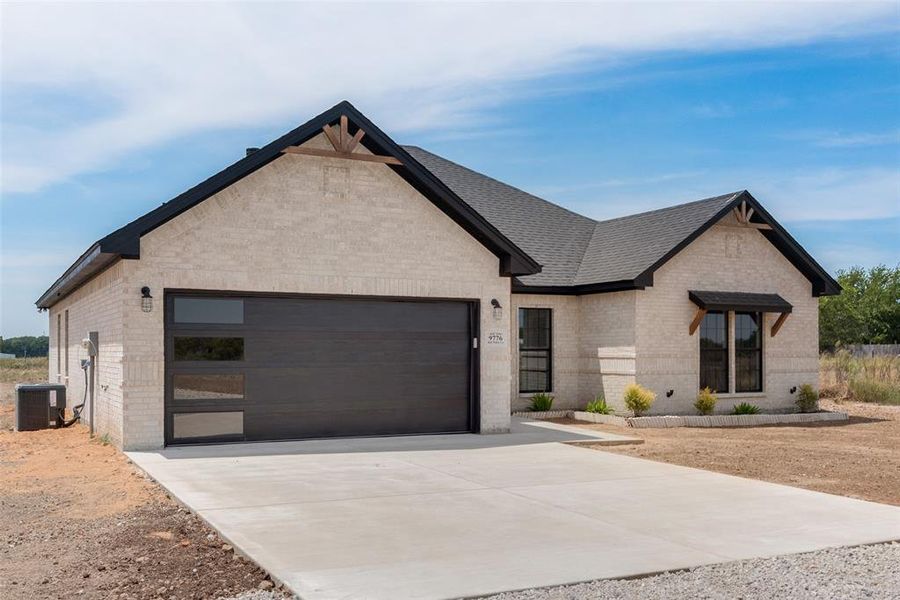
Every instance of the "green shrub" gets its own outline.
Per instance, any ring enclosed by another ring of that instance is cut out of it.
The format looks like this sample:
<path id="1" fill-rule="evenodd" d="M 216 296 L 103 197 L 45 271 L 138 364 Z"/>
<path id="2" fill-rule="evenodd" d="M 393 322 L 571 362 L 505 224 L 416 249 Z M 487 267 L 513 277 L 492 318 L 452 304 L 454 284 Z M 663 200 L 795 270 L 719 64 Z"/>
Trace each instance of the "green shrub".
<path id="1" fill-rule="evenodd" d="M 718 399 L 716 395 L 709 387 L 705 387 L 698 393 L 697 398 L 693 406 L 697 410 L 700 415 L 709 415 L 713 413 Z"/>
<path id="2" fill-rule="evenodd" d="M 625 387 L 624 394 L 624 402 L 626 407 L 633 412 L 635 417 L 639 417 L 650 408 L 655 400 L 656 395 L 651 391 L 638 384 L 634 383 Z"/>
<path id="3" fill-rule="evenodd" d="M 806 413 L 818 411 L 818 392 L 813 388 L 811 384 L 802 384 L 799 389 L 798 395 L 795 402 L 801 412 Z"/>
<path id="4" fill-rule="evenodd" d="M 863 402 L 869 402 L 881 404 L 885 404 L 900 405 L 900 388 L 896 384 L 870 379 L 858 378 L 860 379 L 851 379 L 849 383 L 849 395 L 852 400 Z"/>
<path id="5" fill-rule="evenodd" d="M 586 408 L 586 412 L 606 415 L 611 414 L 614 412 L 612 408 L 607 403 L 603 395 L 602 394 L 597 396 L 596 400 L 588 403 Z"/>
<path id="6" fill-rule="evenodd" d="M 531 398 L 531 403 L 530 410 L 537 412 L 542 412 L 551 410 L 554 398 L 546 393 L 542 392 L 534 394 Z"/>
<path id="7" fill-rule="evenodd" d="M 750 404 L 746 402 L 743 402 L 734 406 L 732 414 L 737 415 L 749 415 L 756 414 L 760 413 L 760 409 L 758 406 Z"/>

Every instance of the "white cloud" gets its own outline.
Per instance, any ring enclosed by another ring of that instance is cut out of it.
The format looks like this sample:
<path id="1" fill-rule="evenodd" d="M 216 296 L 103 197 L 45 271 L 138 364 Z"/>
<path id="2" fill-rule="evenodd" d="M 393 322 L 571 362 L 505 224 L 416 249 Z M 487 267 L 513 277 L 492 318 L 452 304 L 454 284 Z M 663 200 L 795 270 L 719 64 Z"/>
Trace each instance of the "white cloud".
<path id="1" fill-rule="evenodd" d="M 816 131 L 796 132 L 781 136 L 785 139 L 806 142 L 822 148 L 850 148 L 878 146 L 896 144 L 900 143 L 900 130 L 882 132 L 857 132 L 853 133 Z"/>
<path id="2" fill-rule="evenodd" d="M 681 177 L 647 175 L 643 180 L 624 180 L 622 187 L 597 190 L 578 185 L 556 188 L 558 195 L 549 195 L 548 199 L 564 203 L 572 209 L 594 218 L 606 219 L 731 192 L 746 188 L 781 222 L 846 221 L 892 218 L 900 216 L 900 170 L 884 168 L 819 168 L 800 171 L 762 170 L 723 170 L 681 173 Z"/>
<path id="3" fill-rule="evenodd" d="M 476 120 L 481 109 L 501 102 L 518 87 L 511 84 L 605 60 L 610 62 L 658 50 L 716 50 L 802 43 L 828 36 L 851 35 L 893 26 L 894 4 L 730 3 L 674 4 L 397 4 L 202 3 L 8 4 L 2 5 L 2 73 L 4 93 L 21 97 L 64 89 L 87 101 L 103 97 L 105 104 L 88 120 L 43 128 L 40 122 L 19 122 L 26 117 L 3 113 L 2 187 L 7 191 L 32 191 L 74 175 L 115 165 L 140 149 L 204 130 L 300 121 L 343 98 L 349 98 L 391 131 L 449 128 Z"/>

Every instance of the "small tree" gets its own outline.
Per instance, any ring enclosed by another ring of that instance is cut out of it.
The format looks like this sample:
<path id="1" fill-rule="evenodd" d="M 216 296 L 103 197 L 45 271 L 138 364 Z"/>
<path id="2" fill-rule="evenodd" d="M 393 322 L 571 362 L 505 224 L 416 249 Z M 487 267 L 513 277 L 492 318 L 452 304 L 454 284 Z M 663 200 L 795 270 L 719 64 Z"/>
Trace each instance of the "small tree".
<path id="1" fill-rule="evenodd" d="M 818 410 L 818 402 L 819 396 L 817 391 L 809 384 L 802 384 L 799 389 L 797 398 L 795 402 L 801 412 L 804 413 L 814 412 Z"/>
<path id="2" fill-rule="evenodd" d="M 701 415 L 709 415 L 713 413 L 717 402 L 717 396 L 708 386 L 699 391 L 694 407 Z"/>
<path id="3" fill-rule="evenodd" d="M 655 399 L 656 395 L 650 390 L 636 383 L 627 385 L 624 391 L 624 402 L 627 408 L 632 411 L 635 417 L 639 417 L 651 407 Z"/>

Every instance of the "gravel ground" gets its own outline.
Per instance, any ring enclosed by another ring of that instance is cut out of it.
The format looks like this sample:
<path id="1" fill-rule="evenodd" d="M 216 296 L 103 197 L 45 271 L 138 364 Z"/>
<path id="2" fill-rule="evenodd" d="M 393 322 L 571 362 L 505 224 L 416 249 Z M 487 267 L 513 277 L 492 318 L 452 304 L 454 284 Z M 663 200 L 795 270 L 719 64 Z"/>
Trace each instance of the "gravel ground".
<path id="1" fill-rule="evenodd" d="M 876 600 L 900 598 L 900 542 L 849 548 L 842 548 L 763 559 L 755 559 L 702 567 L 684 572 L 669 573 L 635 580 L 605 580 L 568 586 L 528 590 L 491 596 L 489 600 L 653 600 L 693 599 L 792 600 L 812 599 L 821 600 Z"/>

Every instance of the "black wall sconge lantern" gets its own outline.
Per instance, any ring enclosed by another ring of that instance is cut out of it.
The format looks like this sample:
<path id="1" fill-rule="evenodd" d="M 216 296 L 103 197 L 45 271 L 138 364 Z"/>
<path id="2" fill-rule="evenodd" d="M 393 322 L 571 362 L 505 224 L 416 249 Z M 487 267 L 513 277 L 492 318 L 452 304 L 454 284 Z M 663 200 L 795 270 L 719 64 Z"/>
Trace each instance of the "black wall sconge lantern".
<path id="1" fill-rule="evenodd" d="M 671 397 L 674 393 L 674 391 L 675 390 L 671 389 L 666 392 L 666 397 Z"/>
<path id="2" fill-rule="evenodd" d="M 501 320 L 503 315 L 502 307 L 497 299 L 492 299 L 491 302 L 493 316 L 495 320 Z"/>
<path id="3" fill-rule="evenodd" d="M 794 394 L 797 390 L 797 388 L 798 387 L 794 386 L 790 388 L 789 392 L 790 394 Z"/>
<path id="4" fill-rule="evenodd" d="M 153 299 L 150 293 L 150 289 L 147 285 L 141 288 L 141 310 L 146 313 L 152 312 L 152 303 Z"/>

